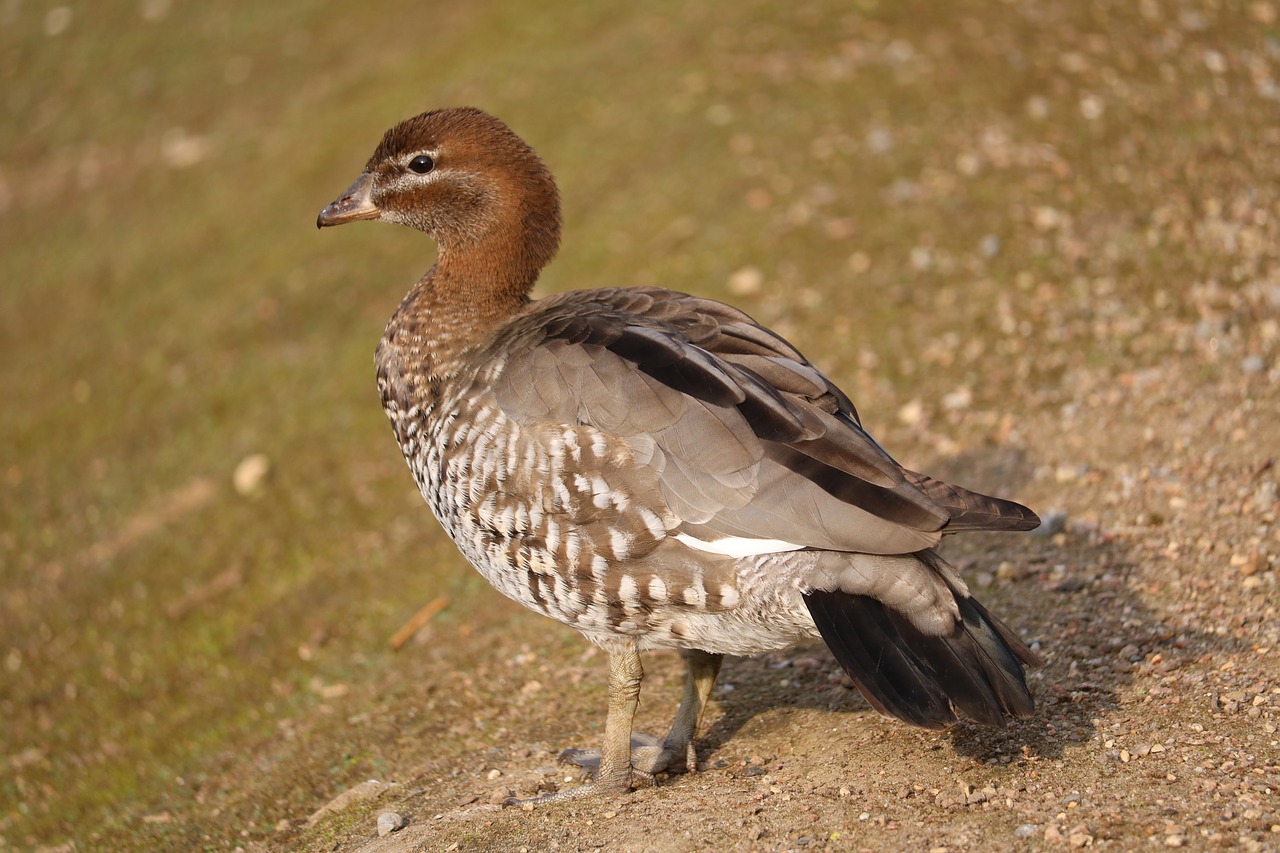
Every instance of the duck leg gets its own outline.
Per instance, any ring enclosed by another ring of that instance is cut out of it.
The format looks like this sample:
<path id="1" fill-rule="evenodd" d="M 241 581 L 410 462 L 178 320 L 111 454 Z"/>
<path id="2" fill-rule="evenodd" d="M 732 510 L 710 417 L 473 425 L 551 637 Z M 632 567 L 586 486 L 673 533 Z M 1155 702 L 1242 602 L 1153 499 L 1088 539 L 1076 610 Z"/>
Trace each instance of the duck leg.
<path id="1" fill-rule="evenodd" d="M 603 750 L 567 750 L 560 755 L 561 760 L 595 771 L 595 781 L 571 789 L 526 799 L 510 798 L 503 804 L 507 806 L 556 802 L 599 794 L 621 794 L 631 788 L 632 765 L 631 760 L 633 719 L 638 702 L 643 670 L 639 654 L 633 644 L 623 648 L 610 650 L 609 698 Z"/>
<path id="2" fill-rule="evenodd" d="M 721 666 L 723 655 L 710 653 L 695 649 L 684 650 L 688 670 L 683 697 L 665 740 L 657 744 L 640 747 L 632 740 L 632 763 L 635 769 L 650 774 L 661 772 L 697 772 L 697 759 L 695 741 L 711 692 Z"/>
<path id="3" fill-rule="evenodd" d="M 643 672 L 640 656 L 634 646 L 629 646 L 620 651 L 611 651 L 608 710 L 605 729 L 605 740 L 594 785 L 599 792 L 620 793 L 627 791 L 631 785 L 631 741 L 633 721 L 638 702 Z"/>
<path id="4" fill-rule="evenodd" d="M 724 656 L 697 650 L 684 650 L 684 655 L 688 669 L 683 696 L 666 738 L 636 732 L 630 733 L 630 764 L 633 771 L 649 779 L 659 773 L 697 772 L 695 738 Z M 561 753 L 560 760 L 594 772 L 602 763 L 601 751 L 571 749 Z"/>

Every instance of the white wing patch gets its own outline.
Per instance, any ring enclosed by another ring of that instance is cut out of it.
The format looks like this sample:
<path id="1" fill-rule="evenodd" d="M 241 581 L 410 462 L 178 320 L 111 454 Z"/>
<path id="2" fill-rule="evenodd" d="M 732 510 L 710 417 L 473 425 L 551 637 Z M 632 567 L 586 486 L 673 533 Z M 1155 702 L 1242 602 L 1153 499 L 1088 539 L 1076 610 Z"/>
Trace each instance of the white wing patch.
<path id="1" fill-rule="evenodd" d="M 677 533 L 675 538 L 692 548 L 703 551 L 737 558 L 798 550 L 807 546 L 774 539 L 760 539 L 741 537 L 726 537 L 714 540 L 702 540 L 685 533 Z"/>

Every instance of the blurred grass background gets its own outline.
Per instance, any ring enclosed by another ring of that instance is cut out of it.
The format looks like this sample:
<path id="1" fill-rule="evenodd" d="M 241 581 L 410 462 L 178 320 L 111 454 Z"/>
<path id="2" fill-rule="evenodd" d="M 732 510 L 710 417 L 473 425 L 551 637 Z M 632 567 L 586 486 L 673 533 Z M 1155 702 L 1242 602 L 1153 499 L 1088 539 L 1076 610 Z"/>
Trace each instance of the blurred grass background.
<path id="1" fill-rule="evenodd" d="M 1275 16 L 1269 3 L 1093 2 L 689 2 L 550 4 L 516 0 L 378 3 L 125 0 L 61 3 L 1 0 L 0 22 L 0 596 L 0 846 L 227 847 L 303 815 L 355 780 L 408 767 L 419 735 L 446 725 L 402 716 L 354 736 L 342 722 L 432 678 L 433 668 L 484 654 L 486 625 L 505 619 L 513 635 L 557 648 L 575 640 L 498 599 L 460 560 L 416 495 L 376 403 L 370 359 L 385 320 L 434 251 L 422 235 L 366 225 L 317 235 L 313 218 L 356 175 L 386 126 L 426 108 L 471 103 L 501 116 L 540 151 L 560 180 L 568 219 L 564 247 L 541 289 L 655 283 L 732 300 L 791 337 L 847 387 L 884 443 L 909 462 L 965 450 L 923 427 L 950 416 L 967 443 L 1018 446 L 1022 438 L 1000 411 L 1016 381 L 1022 408 L 1060 405 L 1060 382 L 1083 363 L 1132 370 L 1199 343 L 1170 336 L 1164 318 L 1194 316 L 1189 289 L 1251 281 L 1275 268 L 1271 244 L 1239 246 L 1240 227 L 1271 228 L 1277 155 Z M 441 593 L 451 598 L 434 647 L 393 658 L 384 640 L 420 606 Z M 247 495 L 231 487 L 234 468 L 253 453 L 270 460 L 270 476 Z M 380 689 L 333 715 L 331 699 Z"/>

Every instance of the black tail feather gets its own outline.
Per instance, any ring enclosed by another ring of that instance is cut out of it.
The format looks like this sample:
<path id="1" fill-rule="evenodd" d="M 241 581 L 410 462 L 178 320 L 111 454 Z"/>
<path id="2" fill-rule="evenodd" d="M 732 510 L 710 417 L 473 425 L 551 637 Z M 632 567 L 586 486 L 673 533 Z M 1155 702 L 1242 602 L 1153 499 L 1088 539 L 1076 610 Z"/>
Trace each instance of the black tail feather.
<path id="1" fill-rule="evenodd" d="M 962 620 L 948 636 L 931 636 L 922 632 L 906 618 L 872 597 L 817 590 L 804 594 L 805 602 L 823 639 L 869 703 L 880 712 L 926 728 L 939 729 L 956 722 L 955 708 L 984 723 L 1003 727 L 1006 714 L 1025 716 L 1032 714 L 1035 705 L 1025 682 L 1024 665 L 1039 666 L 1037 656 L 1011 631 L 968 595 L 956 594 Z"/>

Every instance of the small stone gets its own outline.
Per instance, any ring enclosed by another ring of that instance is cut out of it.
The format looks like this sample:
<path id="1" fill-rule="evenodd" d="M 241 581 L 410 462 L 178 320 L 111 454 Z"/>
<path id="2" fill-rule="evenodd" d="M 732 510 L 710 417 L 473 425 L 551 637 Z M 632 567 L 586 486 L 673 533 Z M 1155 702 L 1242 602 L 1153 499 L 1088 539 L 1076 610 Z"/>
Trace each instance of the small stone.
<path id="1" fill-rule="evenodd" d="M 953 391 L 948 393 L 943 396 L 942 402 L 943 408 L 954 411 L 967 409 L 971 406 L 973 397 L 971 389 L 965 386 L 963 386 Z"/>
<path id="2" fill-rule="evenodd" d="M 1092 835 L 1088 833 L 1086 827 L 1078 827 L 1072 830 L 1068 837 L 1068 842 L 1071 847 L 1080 848 L 1092 846 L 1094 839 Z"/>
<path id="3" fill-rule="evenodd" d="M 866 252 L 858 251 L 851 254 L 848 259 L 847 264 L 851 271 L 857 274 L 865 273 L 870 269 L 872 261 L 870 257 Z"/>
<path id="4" fill-rule="evenodd" d="M 1034 535 L 1050 538 L 1064 531 L 1069 515 L 1066 509 L 1056 509 L 1041 515 L 1041 525 L 1034 531 Z M 1064 468 L 1058 476 L 1066 476 L 1071 477 L 1078 476 L 1078 469 Z"/>
<path id="5" fill-rule="evenodd" d="M 54 7 L 46 12 L 44 20 L 44 33 L 50 37 L 55 37 L 66 31 L 73 19 L 73 10 L 68 6 L 63 5 Z"/>
<path id="6" fill-rule="evenodd" d="M 913 426 L 919 423 L 922 419 L 924 412 L 923 403 L 918 399 L 914 399 L 901 407 L 898 412 L 898 418 L 904 425 Z"/>
<path id="7" fill-rule="evenodd" d="M 1063 218 L 1061 212 L 1051 206 L 1039 206 L 1032 209 L 1031 214 L 1031 221 L 1033 226 L 1037 231 L 1046 232 L 1058 227 L 1062 224 Z"/>
<path id="8" fill-rule="evenodd" d="M 1080 113 L 1086 120 L 1093 121 L 1101 117 L 1105 111 L 1106 106 L 1104 101 L 1096 95 L 1088 94 L 1081 98 L 1079 105 Z"/>
<path id="9" fill-rule="evenodd" d="M 1028 576 L 1029 572 L 1024 566 L 1008 561 L 1002 561 L 998 566 L 996 572 L 996 577 L 1001 580 L 1010 581 L 1022 580 Z"/>
<path id="10" fill-rule="evenodd" d="M 160 148 L 161 158 L 164 163 L 175 170 L 190 168 L 207 159 L 210 153 L 211 147 L 206 137 L 190 134 L 182 127 L 175 127 L 167 130 L 162 134 Z"/>
<path id="11" fill-rule="evenodd" d="M 509 787 L 501 786 L 492 790 L 487 797 L 487 802 L 496 805 L 502 805 L 509 799 L 516 795 Z"/>
<path id="12" fill-rule="evenodd" d="M 1181 847 L 1185 845 L 1186 841 L 1185 835 L 1171 834 L 1164 837 L 1164 844 L 1168 847 Z"/>
<path id="13" fill-rule="evenodd" d="M 1035 835 L 1037 828 L 1035 825 L 1027 823 L 1018 826 L 1014 833 L 1017 838 L 1022 839 L 1026 839 Z"/>
<path id="14" fill-rule="evenodd" d="M 1241 554 L 1234 555 L 1231 559 L 1231 564 L 1237 568 L 1240 574 L 1247 577 L 1257 574 L 1262 568 L 1262 560 L 1259 552 L 1255 551 L 1247 555 Z"/>
<path id="15" fill-rule="evenodd" d="M 394 812 L 385 812 L 378 817 L 377 824 L 377 830 L 380 837 L 386 836 L 403 828 L 407 825 L 407 821 L 401 814 Z"/>
<path id="16" fill-rule="evenodd" d="M 1244 358 L 1241 362 L 1241 368 L 1244 373 L 1249 374 L 1257 374 L 1265 371 L 1265 362 L 1261 356 L 1252 355 Z"/>
<path id="17" fill-rule="evenodd" d="M 487 779 L 491 781 L 501 778 L 502 774 L 501 770 L 495 768 L 488 771 L 487 775 Z"/>
<path id="18" fill-rule="evenodd" d="M 259 491 L 270 471 L 270 461 L 265 455 L 260 453 L 247 456 L 236 466 L 232 477 L 234 489 L 238 494 L 246 496 L 253 494 Z"/>
<path id="19" fill-rule="evenodd" d="M 736 296 L 746 296 L 759 293 L 764 282 L 764 274 L 758 267 L 748 266 L 738 270 L 731 275 L 728 281 L 728 290 Z"/>

